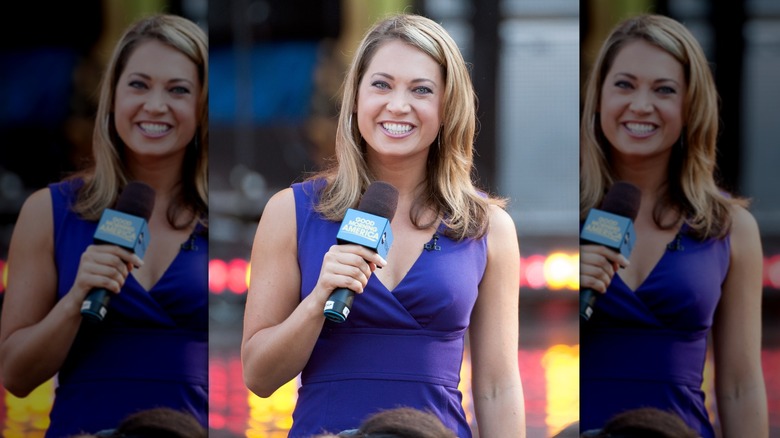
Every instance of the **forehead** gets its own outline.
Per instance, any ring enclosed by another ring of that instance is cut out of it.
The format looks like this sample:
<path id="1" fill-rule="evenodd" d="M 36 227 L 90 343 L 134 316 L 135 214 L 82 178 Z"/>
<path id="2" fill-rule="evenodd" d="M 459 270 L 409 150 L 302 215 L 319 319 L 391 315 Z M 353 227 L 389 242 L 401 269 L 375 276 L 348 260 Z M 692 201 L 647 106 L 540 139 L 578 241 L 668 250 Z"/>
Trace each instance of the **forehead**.
<path id="1" fill-rule="evenodd" d="M 379 72 L 386 73 L 396 76 L 413 76 L 417 78 L 423 78 L 440 82 L 442 78 L 441 67 L 431 56 L 418 48 L 400 40 L 393 40 L 382 43 L 376 50 L 368 63 L 366 71 L 368 75 Z"/>
<path id="2" fill-rule="evenodd" d="M 634 40 L 623 45 L 616 54 L 608 73 L 608 77 L 618 74 L 629 74 L 638 78 L 643 78 L 652 80 L 671 79 L 683 84 L 685 79 L 683 66 L 675 57 L 665 50 L 644 40 Z"/>
<path id="3" fill-rule="evenodd" d="M 127 59 L 124 69 L 121 74 L 141 73 L 149 75 L 192 80 L 197 78 L 197 67 L 193 61 L 183 53 L 174 47 L 157 40 L 150 39 L 141 42 L 132 50 Z"/>

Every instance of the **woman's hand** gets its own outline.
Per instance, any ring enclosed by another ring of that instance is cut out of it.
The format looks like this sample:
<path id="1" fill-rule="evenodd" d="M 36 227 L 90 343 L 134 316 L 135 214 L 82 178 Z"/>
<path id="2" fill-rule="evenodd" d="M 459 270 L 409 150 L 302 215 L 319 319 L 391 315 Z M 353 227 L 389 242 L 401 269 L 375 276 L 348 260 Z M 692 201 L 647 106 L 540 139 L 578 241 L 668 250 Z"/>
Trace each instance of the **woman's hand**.
<path id="1" fill-rule="evenodd" d="M 619 268 L 629 266 L 629 261 L 622 254 L 601 245 L 582 245 L 580 248 L 580 289 L 590 289 L 601 293 L 605 293 L 615 274 Z"/>
<path id="2" fill-rule="evenodd" d="M 104 245 L 94 244 L 89 246 L 82 254 L 77 274 L 69 294 L 74 296 L 74 299 L 83 300 L 91 289 L 102 288 L 118 294 L 127 277 L 134 267 L 141 267 L 143 262 L 137 255 L 127 250 L 114 245 L 102 244 Z"/>
<path id="3" fill-rule="evenodd" d="M 362 293 L 373 271 L 378 267 L 384 267 L 387 262 L 377 253 L 359 245 L 352 244 L 332 245 L 329 250 L 324 256 L 320 274 L 315 289 L 315 293 L 322 294 L 323 301 L 327 299 L 331 292 L 338 288 L 347 288 L 357 293 Z"/>

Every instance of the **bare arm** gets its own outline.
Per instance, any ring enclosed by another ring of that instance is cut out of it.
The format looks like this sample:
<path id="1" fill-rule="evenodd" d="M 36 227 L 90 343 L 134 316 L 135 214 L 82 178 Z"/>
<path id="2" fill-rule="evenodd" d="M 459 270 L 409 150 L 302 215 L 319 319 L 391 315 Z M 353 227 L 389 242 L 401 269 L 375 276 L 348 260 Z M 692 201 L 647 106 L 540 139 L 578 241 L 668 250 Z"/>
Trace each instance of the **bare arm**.
<path id="1" fill-rule="evenodd" d="M 78 273 L 73 285 L 67 295 L 57 302 L 56 292 L 58 276 L 54 260 L 52 204 L 49 189 L 43 189 L 33 194 L 25 203 L 19 215 L 9 248 L 8 275 L 8 287 L 5 296 L 0 324 L 0 364 L 4 386 L 15 395 L 22 397 L 55 375 L 64 361 L 75 337 L 82 320 L 80 309 L 85 296 L 92 288 L 103 287 L 118 293 L 129 271 L 129 263 L 140 264 L 138 257 L 113 245 L 93 245 L 82 255 Z"/>
<path id="2" fill-rule="evenodd" d="M 472 360 L 472 387 L 479 434 L 485 437 L 525 437 L 526 430 L 523 392 L 518 366 L 518 341 L 519 267 L 520 257 L 515 227 L 507 212 L 493 206 L 490 217 L 490 228 L 488 236 L 488 259 L 486 271 L 480 284 L 478 298 L 471 316 L 470 331 L 470 341 Z"/>
<path id="3" fill-rule="evenodd" d="M 715 317 L 713 329 L 717 403 L 724 438 L 741 437 L 768 437 L 767 402 L 760 357 L 761 351 L 761 337 L 762 251 L 758 228 L 752 215 L 742 208 L 735 208 L 731 236 L 731 259 L 729 271 L 722 290 L 722 295 Z"/>
<path id="4" fill-rule="evenodd" d="M 242 347 L 242 359 L 244 379 L 248 389 L 262 397 L 267 397 L 302 371 L 311 354 L 324 322 L 323 310 L 326 300 L 335 288 L 343 287 L 362 292 L 371 274 L 371 268 L 366 260 L 379 264 L 383 263 L 378 255 L 365 248 L 355 245 L 334 245 L 325 256 L 317 285 L 310 295 L 300 302 L 301 275 L 297 260 L 297 239 L 294 196 L 292 189 L 285 189 L 271 198 L 266 206 L 258 226 L 251 255 L 251 276 L 245 311 Z"/>

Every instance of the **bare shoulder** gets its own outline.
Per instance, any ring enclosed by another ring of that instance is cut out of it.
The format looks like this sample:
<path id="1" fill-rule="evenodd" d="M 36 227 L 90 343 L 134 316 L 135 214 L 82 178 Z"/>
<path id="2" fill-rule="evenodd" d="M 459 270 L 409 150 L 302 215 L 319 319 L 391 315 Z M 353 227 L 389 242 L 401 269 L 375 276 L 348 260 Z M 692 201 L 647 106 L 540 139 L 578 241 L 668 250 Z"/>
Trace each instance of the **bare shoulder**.
<path id="1" fill-rule="evenodd" d="M 489 236 L 493 236 L 493 238 L 500 238 L 502 239 L 514 236 L 516 237 L 516 229 L 515 224 L 511 216 L 507 211 L 500 207 L 495 205 L 490 205 L 488 212 L 489 224 Z"/>
<path id="2" fill-rule="evenodd" d="M 288 229 L 290 224 L 295 224 L 295 200 L 294 193 L 292 188 L 286 188 L 274 194 L 268 201 L 263 210 L 261 218 L 261 223 L 265 222 Z"/>
<path id="3" fill-rule="evenodd" d="M 51 195 L 49 188 L 44 188 L 36 191 L 29 196 L 25 201 L 18 216 L 15 227 L 14 234 L 28 242 L 37 236 L 36 242 L 49 241 L 53 242 L 53 211 Z"/>
<path id="4" fill-rule="evenodd" d="M 757 222 L 754 217 L 746 208 L 736 205 L 732 207 L 730 212 L 732 221 L 731 225 L 730 234 L 731 249 L 732 255 L 741 255 L 752 254 L 760 256 L 762 252 L 760 238 L 759 228 Z"/>

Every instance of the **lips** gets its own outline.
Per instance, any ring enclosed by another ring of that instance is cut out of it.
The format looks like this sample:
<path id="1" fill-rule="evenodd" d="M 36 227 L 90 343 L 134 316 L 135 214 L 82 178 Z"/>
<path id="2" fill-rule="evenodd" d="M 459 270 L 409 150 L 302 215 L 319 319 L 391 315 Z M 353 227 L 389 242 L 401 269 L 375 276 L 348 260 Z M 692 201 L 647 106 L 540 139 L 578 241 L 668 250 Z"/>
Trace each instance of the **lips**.
<path id="1" fill-rule="evenodd" d="M 412 130 L 414 126 L 410 124 L 406 123 L 389 122 L 381 123 L 382 128 L 390 134 L 396 136 L 404 135 L 408 133 Z"/>
<path id="2" fill-rule="evenodd" d="M 138 124 L 139 128 L 144 132 L 151 135 L 161 135 L 166 133 L 171 130 L 171 125 L 164 123 L 142 122 Z"/>
<path id="3" fill-rule="evenodd" d="M 629 132 L 635 135 L 641 136 L 645 136 L 650 134 L 654 132 L 658 129 L 657 125 L 649 123 L 631 122 L 627 122 L 622 124 Z"/>

